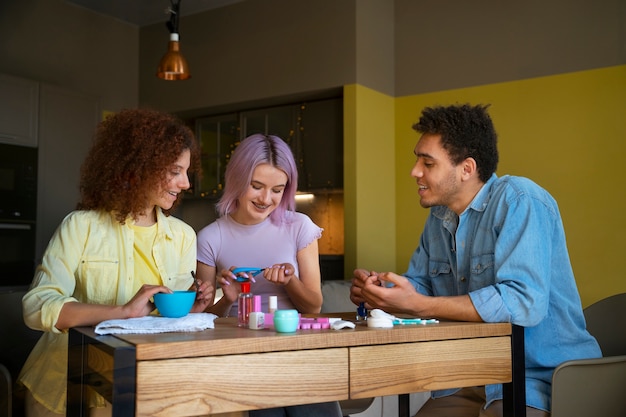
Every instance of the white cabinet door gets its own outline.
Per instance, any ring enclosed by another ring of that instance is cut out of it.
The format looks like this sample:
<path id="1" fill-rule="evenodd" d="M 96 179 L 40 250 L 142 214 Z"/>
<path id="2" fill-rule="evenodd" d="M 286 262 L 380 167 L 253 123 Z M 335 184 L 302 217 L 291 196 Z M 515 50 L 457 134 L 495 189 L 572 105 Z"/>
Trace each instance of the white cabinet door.
<path id="1" fill-rule="evenodd" d="M 38 119 L 38 95 L 39 83 L 34 81 L 2 74 L 0 74 L 0 143 L 3 143 L 33 147 L 37 147 Z"/>
<path id="2" fill-rule="evenodd" d="M 80 168 L 93 140 L 95 130 L 100 119 L 100 107 L 99 98 L 53 86 L 42 84 L 41 86 L 38 176 L 37 231 L 36 258 L 39 262 L 51 236 L 64 217 L 75 208 L 79 198 L 79 184 Z"/>

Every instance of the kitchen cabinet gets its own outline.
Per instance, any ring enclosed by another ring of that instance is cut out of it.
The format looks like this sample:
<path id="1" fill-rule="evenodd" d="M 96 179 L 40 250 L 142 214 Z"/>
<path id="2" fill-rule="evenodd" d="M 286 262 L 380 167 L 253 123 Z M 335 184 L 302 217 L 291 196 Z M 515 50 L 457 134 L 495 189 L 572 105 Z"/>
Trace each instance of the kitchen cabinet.
<path id="1" fill-rule="evenodd" d="M 288 143 L 292 149 L 298 167 L 299 181 L 298 187 L 299 191 L 311 191 L 343 188 L 343 103 L 341 99 L 328 99 L 244 112 L 241 113 L 242 132 L 244 137 L 254 133 L 260 133 L 276 135 L 280 137 Z"/>
<path id="2" fill-rule="evenodd" d="M 79 197 L 79 185 L 80 167 L 92 142 L 96 127 L 100 119 L 100 102 L 98 97 L 31 80 L 0 74 L 0 142 L 37 148 L 38 157 L 37 166 L 37 205 L 35 235 L 35 263 L 39 262 L 47 244 L 54 231 L 65 216 L 76 207 Z"/>
<path id="3" fill-rule="evenodd" d="M 31 80 L 0 74 L 0 143 L 5 143 L 9 144 L 33 147 L 37 147 L 38 143 L 38 117 L 39 83 Z"/>
<path id="4" fill-rule="evenodd" d="M 196 134 L 200 144 L 201 152 L 202 175 L 195 179 L 193 186 L 193 195 L 204 198 L 216 198 L 220 196 L 224 185 L 224 175 L 226 166 L 230 158 L 231 153 L 239 142 L 240 138 L 238 114 L 229 114 L 221 116 L 203 118 L 196 120 Z"/>
<path id="5" fill-rule="evenodd" d="M 196 180 L 194 195 L 200 197 L 219 198 L 224 185 L 223 181 L 225 169 L 231 154 L 240 140 L 252 134 L 259 133 L 279 136 L 289 144 L 294 154 L 299 174 L 298 191 L 323 191 L 343 189 L 343 100 L 338 98 L 307 102 L 245 111 L 219 116 L 196 119 L 196 132 L 202 151 L 203 177 Z"/>
<path id="6" fill-rule="evenodd" d="M 299 111 L 300 113 L 299 105 L 287 105 L 264 109 L 242 112 L 240 116 L 242 128 L 242 137 L 246 137 L 256 133 L 259 133 L 278 136 L 286 142 L 293 148 L 293 144 L 296 138 L 297 132 Z"/>
<path id="7" fill-rule="evenodd" d="M 307 102 L 301 105 L 297 141 L 292 147 L 297 158 L 299 174 L 299 189 L 303 191 L 332 190 L 343 189 L 343 101 L 339 99 Z"/>

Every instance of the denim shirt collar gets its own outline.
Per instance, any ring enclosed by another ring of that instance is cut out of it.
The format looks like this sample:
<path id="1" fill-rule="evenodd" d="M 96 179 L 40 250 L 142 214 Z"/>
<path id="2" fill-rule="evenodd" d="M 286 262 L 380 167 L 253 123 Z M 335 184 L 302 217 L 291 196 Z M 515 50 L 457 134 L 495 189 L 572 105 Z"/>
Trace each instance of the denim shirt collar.
<path id="1" fill-rule="evenodd" d="M 463 212 L 462 215 L 469 209 L 481 212 L 485 210 L 490 200 L 490 191 L 493 184 L 498 178 L 495 172 L 488 181 L 483 185 L 474 198 Z M 432 214 L 443 221 L 452 221 L 457 222 L 459 217 L 457 214 L 446 206 L 437 206 L 432 208 Z"/>

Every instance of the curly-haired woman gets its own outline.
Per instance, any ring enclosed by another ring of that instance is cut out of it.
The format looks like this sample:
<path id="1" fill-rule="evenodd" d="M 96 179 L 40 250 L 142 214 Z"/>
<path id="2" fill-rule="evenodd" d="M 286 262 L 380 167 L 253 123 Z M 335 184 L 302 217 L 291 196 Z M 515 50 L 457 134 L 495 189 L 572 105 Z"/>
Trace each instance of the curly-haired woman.
<path id="1" fill-rule="evenodd" d="M 80 186 L 81 198 L 76 209 L 65 218 L 53 236 L 36 271 L 31 288 L 23 299 L 23 313 L 27 326 L 45 332 L 27 360 L 19 379 L 26 388 L 26 416 L 65 415 L 67 356 L 67 330 L 72 327 L 94 325 L 105 320 L 147 316 L 155 308 L 150 298 L 156 293 L 189 288 L 193 281 L 191 273 L 196 268 L 196 239 L 194 230 L 182 221 L 170 216 L 170 212 L 180 200 L 182 192 L 190 187 L 188 173 L 199 167 L 199 151 L 193 132 L 179 120 L 168 114 L 152 110 L 136 109 L 122 111 L 105 119 L 98 127 L 94 143 L 82 166 Z M 208 305 L 201 292 L 192 311 L 202 311 Z M 94 414 L 107 404 L 99 397 L 93 400 Z M 213 294 L 204 283 L 203 293 Z"/>

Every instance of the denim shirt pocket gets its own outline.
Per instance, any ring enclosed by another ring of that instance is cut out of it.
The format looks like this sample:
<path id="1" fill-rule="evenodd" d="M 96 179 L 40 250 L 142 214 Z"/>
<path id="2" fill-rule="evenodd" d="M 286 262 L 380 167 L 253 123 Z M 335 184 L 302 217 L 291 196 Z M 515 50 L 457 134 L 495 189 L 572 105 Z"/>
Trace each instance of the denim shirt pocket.
<path id="1" fill-rule="evenodd" d="M 471 274 L 469 291 L 473 291 L 495 283 L 495 255 L 493 253 L 476 255 L 471 258 Z"/>
<path id="2" fill-rule="evenodd" d="M 455 293 L 455 280 L 454 275 L 452 272 L 452 268 L 449 262 L 430 260 L 428 273 L 431 280 L 433 291 L 433 295 L 451 295 Z"/>

